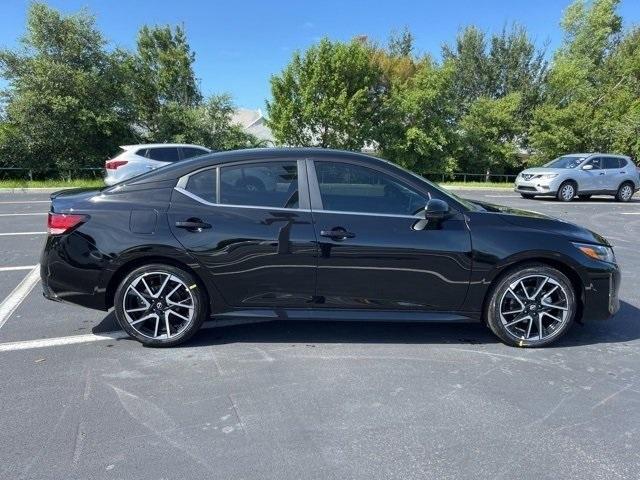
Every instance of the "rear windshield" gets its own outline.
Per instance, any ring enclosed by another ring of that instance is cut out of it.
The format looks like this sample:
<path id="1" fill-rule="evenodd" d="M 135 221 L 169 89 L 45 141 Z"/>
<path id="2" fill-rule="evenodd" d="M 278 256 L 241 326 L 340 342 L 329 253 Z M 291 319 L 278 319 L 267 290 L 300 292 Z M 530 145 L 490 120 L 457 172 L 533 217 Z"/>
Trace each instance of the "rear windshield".
<path id="1" fill-rule="evenodd" d="M 544 165 L 544 167 L 555 168 L 559 168 L 570 169 L 575 168 L 579 165 L 584 161 L 586 157 L 584 156 L 567 155 L 559 157 Z"/>

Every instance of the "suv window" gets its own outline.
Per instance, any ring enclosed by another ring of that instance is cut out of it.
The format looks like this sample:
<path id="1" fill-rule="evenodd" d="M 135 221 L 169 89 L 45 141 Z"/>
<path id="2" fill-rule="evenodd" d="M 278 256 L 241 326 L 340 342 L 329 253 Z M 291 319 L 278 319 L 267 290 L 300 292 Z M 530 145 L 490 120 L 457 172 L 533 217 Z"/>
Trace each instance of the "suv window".
<path id="1" fill-rule="evenodd" d="M 271 162 L 244 164 L 220 168 L 220 203 L 232 205 L 259 206 L 283 208 L 299 208 L 297 161 L 283 161 L 279 162 Z"/>
<path id="2" fill-rule="evenodd" d="M 216 195 L 217 191 L 216 184 L 217 176 L 217 169 L 211 168 L 191 175 L 188 179 L 185 189 L 186 190 L 202 199 L 211 203 L 216 203 L 217 201 Z"/>
<path id="3" fill-rule="evenodd" d="M 601 169 L 601 163 L 602 159 L 599 157 L 595 157 L 597 158 L 593 158 L 586 162 L 585 165 L 592 165 L 592 169 L 594 170 Z"/>
<path id="4" fill-rule="evenodd" d="M 316 161 L 315 165 L 322 202 L 324 210 L 386 214 L 412 215 L 424 208 L 429 199 L 413 190 L 386 174 L 370 168 L 352 164 L 337 162 Z"/>
<path id="5" fill-rule="evenodd" d="M 179 160 L 178 151 L 177 147 L 158 147 L 154 148 L 149 148 L 147 151 L 146 157 L 157 161 L 168 162 L 174 162 Z"/>
<path id="6" fill-rule="evenodd" d="M 182 147 L 182 149 L 183 159 L 192 158 L 198 156 L 203 155 L 208 153 L 209 152 L 203 149 L 192 147 Z"/>
<path id="7" fill-rule="evenodd" d="M 614 157 L 604 157 L 602 160 L 603 164 L 602 168 L 607 169 L 617 169 L 622 167 L 622 159 Z"/>

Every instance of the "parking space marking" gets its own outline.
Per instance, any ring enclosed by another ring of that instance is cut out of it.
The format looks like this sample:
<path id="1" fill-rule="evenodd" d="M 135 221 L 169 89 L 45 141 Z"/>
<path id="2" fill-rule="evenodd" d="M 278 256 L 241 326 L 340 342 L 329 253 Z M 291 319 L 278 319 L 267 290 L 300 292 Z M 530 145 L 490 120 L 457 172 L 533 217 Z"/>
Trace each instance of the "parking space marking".
<path id="1" fill-rule="evenodd" d="M 130 337 L 127 332 L 121 331 L 111 331 L 98 334 L 87 334 L 31 340 L 0 343 L 0 352 L 6 352 L 60 346 L 87 343 L 110 340 L 116 340 Z M 241 318 L 237 319 L 223 319 L 206 322 L 202 325 L 201 330 L 239 325 L 263 323 L 273 321 L 273 319 L 260 319 L 250 318 L 246 319 Z"/>
<path id="2" fill-rule="evenodd" d="M 29 294 L 40 278 L 40 272 L 39 265 L 36 265 L 9 295 L 4 300 L 0 305 L 0 329 L 5 324 L 7 320 Z"/>
<path id="3" fill-rule="evenodd" d="M 32 200 L 30 201 L 0 201 L 0 205 L 3 204 L 22 204 L 41 203 L 49 203 L 52 201 L 48 200 Z"/>
<path id="4" fill-rule="evenodd" d="M 0 217 L 22 216 L 36 216 L 47 215 L 48 212 L 33 212 L 29 213 L 4 213 L 0 214 Z"/>
<path id="5" fill-rule="evenodd" d="M 640 215 L 640 212 L 620 212 L 620 214 L 625 215 Z"/>
<path id="6" fill-rule="evenodd" d="M 0 236 L 7 236 L 26 235 L 34 235 L 45 234 L 48 232 L 44 231 L 32 231 L 30 232 L 16 232 L 4 233 L 0 233 Z"/>
<path id="7" fill-rule="evenodd" d="M 22 266 L 4 267 L 0 267 L 0 272 L 16 271 L 25 270 L 31 270 L 38 266 L 39 265 L 31 265 L 27 266 Z"/>

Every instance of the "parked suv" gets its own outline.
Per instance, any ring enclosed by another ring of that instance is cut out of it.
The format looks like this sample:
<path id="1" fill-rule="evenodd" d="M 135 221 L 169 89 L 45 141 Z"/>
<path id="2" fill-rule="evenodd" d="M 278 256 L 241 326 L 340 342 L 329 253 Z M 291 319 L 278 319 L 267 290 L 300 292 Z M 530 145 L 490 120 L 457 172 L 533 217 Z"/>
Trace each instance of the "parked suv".
<path id="1" fill-rule="evenodd" d="M 104 181 L 106 185 L 110 186 L 132 177 L 136 176 L 177 161 L 206 154 L 212 152 L 208 148 L 196 145 L 184 144 L 140 144 L 120 146 L 122 150 L 117 156 L 105 162 L 106 174 Z"/>
<path id="2" fill-rule="evenodd" d="M 561 156 L 541 167 L 528 169 L 520 173 L 515 180 L 515 191 L 525 198 L 533 198 L 537 196 L 555 196 L 558 200 L 568 202 L 577 196 L 581 199 L 587 199 L 594 194 L 614 195 L 617 201 L 628 202 L 640 187 L 640 174 L 634 163 L 626 156 L 599 153 L 583 154 L 578 153 Z"/>

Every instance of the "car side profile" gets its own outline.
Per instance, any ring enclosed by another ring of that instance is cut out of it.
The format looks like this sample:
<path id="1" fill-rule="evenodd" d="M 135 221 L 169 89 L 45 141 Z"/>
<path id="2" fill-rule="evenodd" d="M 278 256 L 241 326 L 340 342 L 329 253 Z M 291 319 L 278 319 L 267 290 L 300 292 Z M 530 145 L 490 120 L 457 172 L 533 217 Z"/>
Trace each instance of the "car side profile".
<path id="1" fill-rule="evenodd" d="M 576 196 L 581 199 L 587 199 L 594 195 L 613 195 L 619 202 L 628 202 L 640 187 L 640 172 L 630 158 L 625 156 L 599 153 L 589 154 L 570 154 L 559 157 L 541 167 L 526 169 L 518 175 L 515 181 L 515 191 L 520 193 L 522 197 L 530 199 L 539 196 L 555 196 L 558 200 L 567 202 L 573 200 Z"/>
<path id="2" fill-rule="evenodd" d="M 121 146 L 121 152 L 116 156 L 105 162 L 105 185 L 110 186 L 136 176 L 178 161 L 211 153 L 210 149 L 198 145 L 184 144 L 139 144 Z"/>
<path id="3" fill-rule="evenodd" d="M 189 339 L 205 321 L 237 317 L 264 319 L 454 322 L 483 322 L 507 345 L 536 348 L 554 342 L 566 332 L 573 322 L 607 318 L 617 312 L 620 274 L 610 243 L 601 236 L 579 226 L 534 213 L 465 200 L 390 162 L 358 153 L 319 149 L 256 149 L 212 154 L 179 162 L 102 190 L 68 190 L 52 194 L 48 224 L 49 232 L 41 259 L 42 284 L 46 298 L 103 310 L 114 308 L 119 325 L 132 337 L 149 346 L 175 346 Z"/>

